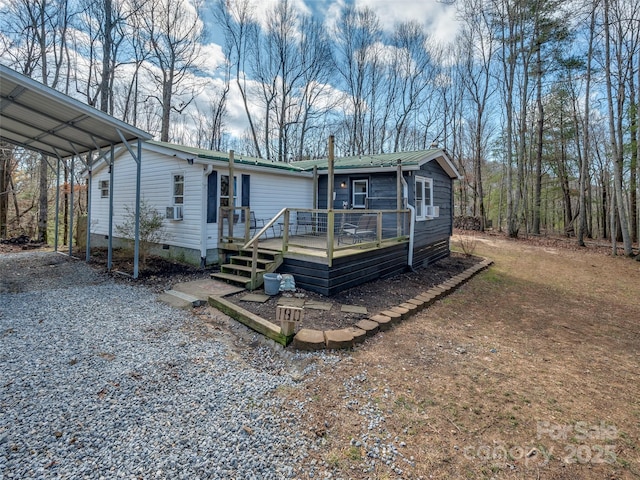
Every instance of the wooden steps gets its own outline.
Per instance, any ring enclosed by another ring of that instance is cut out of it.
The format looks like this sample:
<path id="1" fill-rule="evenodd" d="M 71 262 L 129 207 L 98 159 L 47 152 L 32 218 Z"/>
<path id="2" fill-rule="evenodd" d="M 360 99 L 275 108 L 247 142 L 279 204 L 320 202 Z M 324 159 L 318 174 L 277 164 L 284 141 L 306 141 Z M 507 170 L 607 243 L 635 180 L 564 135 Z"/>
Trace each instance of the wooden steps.
<path id="1" fill-rule="evenodd" d="M 264 282 L 263 277 L 264 273 L 271 273 L 276 271 L 279 266 L 283 263 L 283 257 L 282 252 L 278 251 L 262 249 L 258 249 L 257 253 L 256 268 L 255 272 L 256 276 L 253 282 L 251 278 L 252 270 L 252 259 L 253 251 L 249 249 L 244 250 L 226 250 L 229 262 L 221 265 L 220 273 L 211 274 L 212 278 L 225 281 L 225 282 L 241 286 L 244 288 L 251 290 L 262 286 Z"/>

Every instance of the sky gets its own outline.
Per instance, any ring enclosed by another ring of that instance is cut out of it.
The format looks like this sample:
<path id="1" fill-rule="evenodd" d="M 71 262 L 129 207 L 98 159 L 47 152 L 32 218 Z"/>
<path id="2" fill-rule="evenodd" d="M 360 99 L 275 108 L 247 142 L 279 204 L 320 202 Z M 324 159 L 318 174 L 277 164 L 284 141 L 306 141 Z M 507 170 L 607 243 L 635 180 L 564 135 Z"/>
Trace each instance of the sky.
<path id="1" fill-rule="evenodd" d="M 459 27 L 456 18 L 456 6 L 451 4 L 451 0 L 289 0 L 297 9 L 318 19 L 330 29 L 336 22 L 343 8 L 347 5 L 354 5 L 359 8 L 369 8 L 377 14 L 381 27 L 387 32 L 392 32 L 397 23 L 409 21 L 416 21 L 423 25 L 430 36 L 436 43 L 446 43 L 453 40 Z M 205 0 L 202 18 L 208 37 L 201 51 L 202 71 L 207 72 L 209 77 L 207 82 L 195 81 L 202 84 L 201 91 L 195 100 L 195 104 L 202 113 L 208 111 L 210 99 L 215 97 L 216 88 L 221 90 L 223 82 L 219 75 L 219 67 L 226 62 L 222 47 L 224 40 L 213 16 L 213 5 L 217 4 L 212 0 Z M 227 104 L 227 115 L 225 119 L 225 129 L 231 137 L 239 138 L 243 136 L 248 126 L 244 105 L 232 81 Z M 251 0 L 255 6 L 254 12 L 263 23 L 267 14 L 279 0 Z M 123 64 L 117 75 L 124 79 L 133 74 L 133 65 Z M 88 71 L 87 65 L 88 59 L 83 57 L 79 51 L 74 57 L 78 68 Z M 6 0 L 0 0 L 0 8 L 6 5 Z M 75 31 L 74 35 L 83 35 L 83 32 Z M 237 0 L 225 0 L 231 2 Z"/>
<path id="2" fill-rule="evenodd" d="M 426 30 L 434 41 L 438 43 L 447 43 L 453 40 L 457 32 L 459 24 L 456 18 L 456 6 L 451 4 L 451 0 L 290 0 L 296 7 L 320 20 L 329 27 L 335 22 L 342 9 L 346 5 L 354 5 L 359 8 L 368 7 L 377 14 L 382 28 L 387 32 L 392 32 L 396 24 L 408 21 L 417 21 L 425 26 Z M 231 136 L 240 137 L 248 126 L 243 104 L 238 93 L 232 85 L 228 106 L 228 112 L 225 128 Z M 210 43 L 204 47 L 206 65 L 210 72 L 225 61 L 220 43 L 224 40 L 216 35 L 216 28 L 209 28 L 210 35 Z M 278 0 L 254 0 L 256 7 L 255 13 L 260 20 L 264 21 L 267 11 L 271 10 Z M 212 18 L 211 25 L 216 25 Z M 210 19 L 204 19 L 208 23 Z"/>

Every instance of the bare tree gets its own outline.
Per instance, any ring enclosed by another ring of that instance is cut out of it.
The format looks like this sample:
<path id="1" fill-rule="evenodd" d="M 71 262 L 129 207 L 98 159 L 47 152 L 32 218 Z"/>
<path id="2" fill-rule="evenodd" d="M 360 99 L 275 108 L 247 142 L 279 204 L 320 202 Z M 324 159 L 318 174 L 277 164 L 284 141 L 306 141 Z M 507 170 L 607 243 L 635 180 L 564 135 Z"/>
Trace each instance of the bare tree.
<path id="1" fill-rule="evenodd" d="M 13 149 L 11 145 L 3 143 L 0 143 L 0 238 L 6 238 L 8 233 L 8 226 L 7 228 L 10 186 L 12 175 L 12 155 Z"/>
<path id="2" fill-rule="evenodd" d="M 367 111 L 371 106 L 367 104 L 367 99 L 371 100 L 373 95 L 373 87 L 376 77 L 372 60 L 377 58 L 376 51 L 381 35 L 379 21 L 373 10 L 367 8 L 357 9 L 351 6 L 346 6 L 341 15 L 334 36 L 336 55 L 337 69 L 348 97 L 348 106 L 345 112 L 348 125 L 348 144 L 347 151 L 353 155 L 372 152 L 366 150 L 365 139 L 365 132 Z"/>
<path id="3" fill-rule="evenodd" d="M 397 25 L 391 44 L 395 47 L 393 61 L 390 72 L 389 85 L 398 85 L 393 91 L 398 93 L 388 95 L 388 100 L 394 100 L 394 109 L 393 124 L 394 130 L 393 151 L 399 151 L 402 137 L 406 134 L 407 126 L 424 104 L 426 92 L 435 79 L 437 70 L 431 61 L 430 55 L 427 49 L 429 39 L 422 26 L 415 22 L 408 22 Z"/>
<path id="4" fill-rule="evenodd" d="M 3 17 L 3 30 L 12 39 L 5 53 L 12 57 L 14 66 L 24 74 L 34 77 L 51 88 L 57 88 L 62 75 L 66 57 L 65 54 L 70 13 L 67 0 L 40 0 L 35 2 L 26 0 L 13 0 L 7 4 Z M 43 154 L 40 161 L 39 200 L 39 209 L 37 241 L 47 242 L 48 206 L 48 160 Z M 4 29 L 5 21 L 8 28 Z"/>
<path id="5" fill-rule="evenodd" d="M 624 3 L 617 0 L 604 0 L 605 68 L 605 74 L 610 144 L 613 158 L 614 182 L 614 188 L 618 217 L 618 227 L 621 231 L 625 255 L 632 255 L 632 245 L 630 236 L 626 203 L 623 192 L 623 172 L 624 164 L 623 141 L 623 121 L 625 96 L 625 82 L 631 66 L 624 57 L 623 51 L 625 36 L 629 27 L 624 9 Z M 616 84 L 612 83 L 614 79 L 618 80 Z"/>
<path id="6" fill-rule="evenodd" d="M 249 126 L 252 143 L 257 157 L 262 157 L 262 155 L 255 124 L 249 104 L 248 80 L 246 74 L 246 63 L 248 59 L 252 41 L 256 38 L 258 26 L 254 18 L 250 0 L 239 0 L 231 3 L 224 0 L 218 0 L 213 14 L 225 35 L 226 48 L 229 53 L 229 61 L 233 66 L 235 82 L 242 99 Z"/>
<path id="7" fill-rule="evenodd" d="M 595 32 L 596 12 L 597 4 L 598 0 L 593 0 L 591 5 L 588 48 L 586 66 L 584 113 L 584 118 L 582 126 L 583 132 L 583 148 L 582 159 L 580 167 L 579 192 L 579 219 L 577 233 L 577 241 L 580 246 L 585 246 L 584 239 L 585 234 L 588 230 L 587 221 L 587 202 L 586 194 L 589 175 L 590 139 L 590 131 L 589 124 L 591 101 L 590 96 L 591 88 L 592 64 Z"/>
<path id="8" fill-rule="evenodd" d="M 334 66 L 330 43 L 323 26 L 320 22 L 306 16 L 302 21 L 300 31 L 301 35 L 300 42 L 301 57 L 303 76 L 303 84 L 297 109 L 293 114 L 294 120 L 298 133 L 296 137 L 297 145 L 297 159 L 303 159 L 306 144 L 306 140 L 311 129 L 321 128 L 320 122 L 326 117 L 327 113 L 336 107 L 341 100 L 339 96 L 332 98 L 329 93 L 329 83 Z"/>
<path id="9" fill-rule="evenodd" d="M 157 101 L 161 109 L 161 118 L 160 141 L 168 141 L 171 118 L 171 112 L 182 113 L 193 100 L 199 90 L 194 76 L 200 66 L 200 49 L 203 38 L 203 25 L 199 13 L 200 4 L 184 0 L 149 0 L 140 6 L 143 34 L 151 53 L 147 60 L 147 70 L 157 87 L 158 94 L 150 94 L 149 97 Z"/>
<path id="10" fill-rule="evenodd" d="M 461 63 L 462 73 L 460 77 L 463 83 L 473 109 L 472 121 L 473 129 L 471 134 L 473 170 L 474 174 L 473 187 L 474 202 L 473 206 L 474 216 L 477 208 L 481 221 L 481 230 L 485 230 L 485 221 L 486 217 L 482 175 L 482 166 L 485 155 L 486 121 L 486 108 L 492 92 L 490 89 L 492 84 L 491 71 L 493 57 L 494 40 L 487 9 L 484 4 L 483 0 L 467 0 L 463 5 L 463 17 L 465 21 L 460 40 L 464 55 Z"/>

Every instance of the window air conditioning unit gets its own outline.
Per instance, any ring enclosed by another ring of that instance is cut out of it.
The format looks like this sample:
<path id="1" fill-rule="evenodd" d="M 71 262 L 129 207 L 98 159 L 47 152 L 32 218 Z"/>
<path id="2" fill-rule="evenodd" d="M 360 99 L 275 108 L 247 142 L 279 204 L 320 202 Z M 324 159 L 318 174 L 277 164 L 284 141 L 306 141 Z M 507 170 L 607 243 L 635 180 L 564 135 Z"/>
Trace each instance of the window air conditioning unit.
<path id="1" fill-rule="evenodd" d="M 171 207 L 166 207 L 166 214 L 165 218 L 169 220 L 177 221 L 179 220 L 183 220 L 183 207 L 181 206 L 169 206 Z"/>
<path id="2" fill-rule="evenodd" d="M 427 206 L 426 209 L 426 217 L 436 218 L 439 217 L 439 206 Z"/>

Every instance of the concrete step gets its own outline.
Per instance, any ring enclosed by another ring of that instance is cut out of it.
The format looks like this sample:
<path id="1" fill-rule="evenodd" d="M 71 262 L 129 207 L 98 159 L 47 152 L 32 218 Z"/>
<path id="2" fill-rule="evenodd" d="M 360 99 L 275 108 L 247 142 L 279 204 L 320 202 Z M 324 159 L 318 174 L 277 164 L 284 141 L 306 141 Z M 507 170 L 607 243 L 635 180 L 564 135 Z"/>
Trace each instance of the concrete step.
<path id="1" fill-rule="evenodd" d="M 168 290 L 158 296 L 158 300 L 162 302 L 178 308 L 188 309 L 193 307 L 200 306 L 203 302 L 198 298 L 194 296 L 175 290 Z"/>

